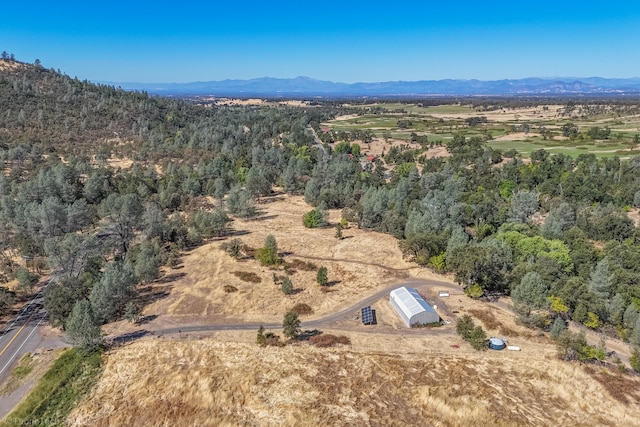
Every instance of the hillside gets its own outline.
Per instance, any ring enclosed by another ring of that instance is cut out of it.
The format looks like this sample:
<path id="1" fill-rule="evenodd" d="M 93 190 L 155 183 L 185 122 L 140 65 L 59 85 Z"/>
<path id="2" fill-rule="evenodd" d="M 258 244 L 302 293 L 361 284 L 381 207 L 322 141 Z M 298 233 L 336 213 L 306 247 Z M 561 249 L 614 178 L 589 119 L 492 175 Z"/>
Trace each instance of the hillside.
<path id="1" fill-rule="evenodd" d="M 640 416 L 639 397 L 637 391 L 640 381 L 616 374 L 603 374 L 594 369 L 573 364 L 566 364 L 542 355 L 503 353 L 443 355 L 434 348 L 416 353 L 406 352 L 399 348 L 395 352 L 360 351 L 356 348 L 317 349 L 302 345 L 283 348 L 262 348 L 254 344 L 226 342 L 220 337 L 215 340 L 188 341 L 152 340 L 137 343 L 115 351 L 109 355 L 103 375 L 94 391 L 71 415 L 68 424 L 103 426 L 141 424 L 148 426 L 175 425 L 229 426 L 236 425 L 284 426 L 395 426 L 418 425 L 449 426 L 477 425 L 478 421 L 497 426 L 554 426 L 561 425 L 606 426 L 632 425 Z M 607 392 L 602 383 L 610 383 Z"/>

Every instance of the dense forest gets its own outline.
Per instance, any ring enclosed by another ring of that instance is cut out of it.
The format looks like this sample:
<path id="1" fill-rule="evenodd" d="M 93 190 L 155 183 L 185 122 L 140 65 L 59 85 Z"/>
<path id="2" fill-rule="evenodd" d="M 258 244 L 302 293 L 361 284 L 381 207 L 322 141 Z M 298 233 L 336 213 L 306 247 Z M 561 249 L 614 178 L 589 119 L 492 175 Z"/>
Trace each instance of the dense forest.
<path id="1" fill-rule="evenodd" d="M 627 211 L 640 205 L 640 156 L 624 160 L 583 154 L 575 158 L 539 149 L 526 161 L 514 152 L 507 157 L 479 139 L 456 135 L 446 146 L 450 157 L 425 158 L 421 149 L 395 148 L 364 168 L 360 160 L 360 143 L 373 135 L 365 131 L 357 135 L 322 132 L 320 124 L 341 115 L 364 112 L 366 105 L 315 102 L 301 107 L 272 103 L 256 106 L 219 106 L 151 96 L 71 78 L 54 70 L 8 59 L 0 61 L 0 155 L 5 171 L 0 177 L 0 251 L 3 282 L 16 277 L 23 288 L 31 288 L 46 265 L 59 272 L 60 281 L 47 293 L 45 306 L 54 324 L 67 328 L 69 333 L 138 313 L 140 285 L 157 278 L 161 264 L 176 262 L 180 250 L 212 237 L 228 234 L 232 216 L 248 217 L 259 214 L 258 198 L 280 191 L 301 195 L 317 209 L 342 209 L 344 218 L 362 228 L 393 234 L 406 257 L 425 267 L 452 274 L 472 298 L 511 295 L 520 321 L 547 330 L 569 319 L 640 345 L 640 235 Z M 15 294 L 0 287 L 0 309 L 7 310 Z M 115 167 L 112 158 L 132 160 L 129 167 Z M 21 256 L 27 260 L 27 268 L 15 264 Z M 323 144 L 316 143 L 314 132 L 321 136 Z"/>

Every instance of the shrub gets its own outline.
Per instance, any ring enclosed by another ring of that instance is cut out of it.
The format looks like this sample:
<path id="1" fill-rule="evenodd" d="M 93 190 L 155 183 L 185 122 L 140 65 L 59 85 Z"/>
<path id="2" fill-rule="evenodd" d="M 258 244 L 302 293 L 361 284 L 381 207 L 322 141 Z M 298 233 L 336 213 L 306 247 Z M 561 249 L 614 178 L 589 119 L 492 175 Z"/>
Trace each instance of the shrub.
<path id="1" fill-rule="evenodd" d="M 478 284 L 477 283 L 470 286 L 469 286 L 464 289 L 465 294 L 470 297 L 475 299 L 479 298 L 483 295 L 483 291 L 482 287 Z"/>
<path id="2" fill-rule="evenodd" d="M 264 248 L 259 249 L 257 254 L 257 258 L 263 266 L 272 266 L 280 264 L 282 260 L 277 253 L 266 247 L 262 247 Z"/>
<path id="3" fill-rule="evenodd" d="M 464 314 L 456 323 L 456 330 L 459 335 L 465 340 L 469 338 L 474 327 L 475 326 L 473 320 L 470 315 Z"/>
<path id="4" fill-rule="evenodd" d="M 313 271 L 317 270 L 317 266 L 311 262 L 306 262 L 302 260 L 298 259 L 293 259 L 292 261 L 287 263 L 286 267 L 290 269 L 295 269 L 305 271 Z"/>
<path id="5" fill-rule="evenodd" d="M 294 313 L 298 315 L 308 315 L 313 313 L 313 309 L 307 304 L 303 303 L 296 303 L 289 311 Z"/>
<path id="6" fill-rule="evenodd" d="M 287 276 L 283 278 L 281 286 L 282 291 L 285 295 L 289 295 L 293 293 L 293 285 L 289 277 Z"/>
<path id="7" fill-rule="evenodd" d="M 317 278 L 317 283 L 321 286 L 325 286 L 329 283 L 328 282 L 327 268 L 323 266 L 318 269 L 316 280 Z"/>
<path id="8" fill-rule="evenodd" d="M 241 239 L 237 238 L 225 242 L 221 245 L 221 249 L 228 253 L 231 256 L 237 260 L 240 256 L 245 246 Z"/>
<path id="9" fill-rule="evenodd" d="M 241 280 L 245 282 L 254 283 L 261 283 L 261 279 L 256 273 L 243 271 L 235 271 L 231 273 L 237 277 Z"/>
<path id="10" fill-rule="evenodd" d="M 632 350 L 631 355 L 629 359 L 629 362 L 631 366 L 634 370 L 635 371 L 640 373 L 640 353 L 637 347 L 634 347 Z"/>
<path id="11" fill-rule="evenodd" d="M 328 223 L 325 221 L 325 216 L 321 210 L 317 209 L 314 209 L 304 214 L 303 219 L 303 225 L 308 228 L 314 228 L 324 226 Z"/>
<path id="12" fill-rule="evenodd" d="M 485 350 L 487 347 L 487 340 L 486 335 L 481 326 L 477 326 L 475 325 L 471 316 L 465 314 L 456 322 L 456 331 L 465 341 L 469 342 L 472 347 L 477 350 Z"/>
<path id="13" fill-rule="evenodd" d="M 285 344 L 281 342 L 280 337 L 272 332 L 265 332 L 263 326 L 261 325 L 257 333 L 256 343 L 264 347 L 267 346 L 275 346 L 280 347 Z"/>
<path id="14" fill-rule="evenodd" d="M 225 293 L 232 293 L 237 291 L 238 290 L 235 286 L 231 285 L 224 285 L 223 289 Z"/>
<path id="15" fill-rule="evenodd" d="M 321 334 L 310 337 L 309 342 L 313 345 L 319 347 L 331 347 L 337 344 L 350 345 L 351 343 L 350 339 L 346 336 L 337 336 L 330 334 Z"/>

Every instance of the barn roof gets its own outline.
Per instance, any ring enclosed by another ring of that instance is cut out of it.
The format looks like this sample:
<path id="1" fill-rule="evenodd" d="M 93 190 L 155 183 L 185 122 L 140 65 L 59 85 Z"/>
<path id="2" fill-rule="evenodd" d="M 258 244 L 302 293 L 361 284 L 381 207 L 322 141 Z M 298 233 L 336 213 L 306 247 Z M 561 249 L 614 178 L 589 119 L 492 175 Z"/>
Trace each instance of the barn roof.
<path id="1" fill-rule="evenodd" d="M 432 313 L 437 314 L 433 308 L 421 297 L 415 289 L 406 287 L 400 287 L 390 292 L 390 298 L 392 298 L 400 309 L 410 318 L 415 315 L 426 311 Z"/>

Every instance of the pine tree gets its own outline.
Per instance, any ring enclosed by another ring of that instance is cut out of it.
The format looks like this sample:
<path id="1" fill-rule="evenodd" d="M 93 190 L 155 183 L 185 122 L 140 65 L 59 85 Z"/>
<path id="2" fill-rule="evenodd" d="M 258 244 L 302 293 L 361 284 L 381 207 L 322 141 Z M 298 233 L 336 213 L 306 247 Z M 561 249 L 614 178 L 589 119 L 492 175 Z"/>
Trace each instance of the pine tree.
<path id="1" fill-rule="evenodd" d="M 260 325 L 260 326 L 257 333 L 256 343 L 262 346 L 264 346 L 266 343 L 266 338 L 264 333 L 264 329 L 263 325 Z"/>
<path id="2" fill-rule="evenodd" d="M 531 310 L 541 308 L 546 304 L 547 289 L 540 274 L 536 272 L 528 272 L 522 279 L 520 283 L 513 291 L 511 295 L 513 299 L 515 307 L 520 314 L 527 316 L 530 314 Z"/>
<path id="3" fill-rule="evenodd" d="M 288 338 L 293 339 L 297 338 L 300 331 L 300 321 L 297 314 L 291 312 L 287 312 L 284 317 L 283 324 L 283 334 Z"/>
<path id="4" fill-rule="evenodd" d="M 293 291 L 293 285 L 289 277 L 287 275 L 282 281 L 281 287 L 282 291 L 285 295 L 289 295 L 294 292 Z"/>
<path id="5" fill-rule="evenodd" d="M 323 266 L 318 269 L 316 280 L 317 278 L 317 283 L 321 286 L 326 286 L 328 282 L 327 269 L 327 268 Z"/>
<path id="6" fill-rule="evenodd" d="M 119 262 L 111 262 L 107 266 L 100 280 L 94 287 L 91 292 L 90 299 L 95 315 L 97 322 L 104 323 L 116 319 L 119 315 L 123 314 L 126 306 L 129 301 L 133 300 L 137 294 L 135 287 L 136 282 L 135 276 L 129 263 Z"/>
<path id="7" fill-rule="evenodd" d="M 566 323 L 559 315 L 555 320 L 550 329 L 550 334 L 553 339 L 557 339 L 562 333 L 563 331 L 567 329 L 566 324 Z"/>
<path id="8" fill-rule="evenodd" d="M 592 271 L 587 284 L 590 290 L 599 297 L 603 298 L 607 298 L 610 294 L 613 283 L 614 276 L 610 273 L 609 262 L 608 258 L 606 257 L 598 262 L 594 270 Z"/>
<path id="9" fill-rule="evenodd" d="M 99 324 L 94 315 L 90 302 L 86 299 L 82 299 L 75 304 L 66 325 L 66 333 L 72 343 L 87 350 L 91 350 L 99 347 L 102 343 L 101 333 Z"/>

